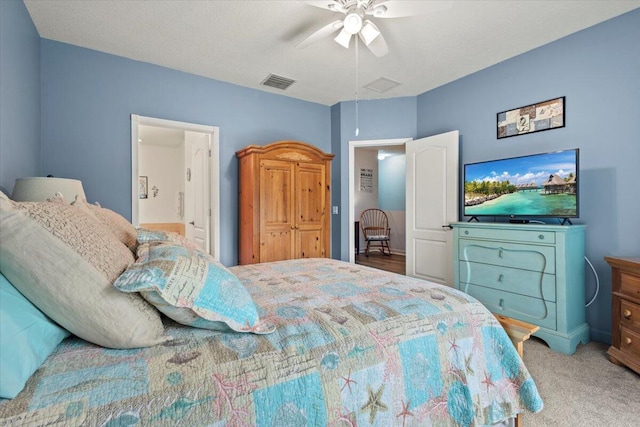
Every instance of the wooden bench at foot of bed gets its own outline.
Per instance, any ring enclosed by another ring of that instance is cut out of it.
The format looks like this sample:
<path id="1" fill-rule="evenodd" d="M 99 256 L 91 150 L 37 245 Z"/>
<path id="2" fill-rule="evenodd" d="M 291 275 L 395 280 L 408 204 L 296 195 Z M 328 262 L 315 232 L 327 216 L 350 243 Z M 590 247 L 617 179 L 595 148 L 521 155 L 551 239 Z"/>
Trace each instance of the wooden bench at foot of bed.
<path id="1" fill-rule="evenodd" d="M 523 358 L 523 345 L 524 341 L 528 340 L 532 334 L 539 330 L 539 326 L 531 324 L 508 317 L 497 314 L 494 314 L 512 341 L 520 357 Z M 517 418 L 515 421 L 515 427 L 523 427 L 523 414 L 518 414 Z"/>

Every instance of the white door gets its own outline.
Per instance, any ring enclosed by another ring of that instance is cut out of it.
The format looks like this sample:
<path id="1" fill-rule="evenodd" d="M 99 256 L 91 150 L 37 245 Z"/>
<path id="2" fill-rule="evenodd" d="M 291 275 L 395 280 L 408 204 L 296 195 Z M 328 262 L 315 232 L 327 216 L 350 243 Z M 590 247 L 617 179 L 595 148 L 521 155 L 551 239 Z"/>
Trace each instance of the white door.
<path id="1" fill-rule="evenodd" d="M 210 207 L 209 171 L 210 135 L 204 133 L 185 131 L 185 230 L 186 238 L 195 243 L 198 248 L 210 254 L 210 234 L 209 230 L 210 218 L 209 205 Z"/>
<path id="2" fill-rule="evenodd" d="M 406 142 L 406 274 L 412 276 L 451 286 L 453 286 L 453 245 L 452 232 L 447 224 L 458 221 L 458 179 L 459 175 L 458 164 L 458 154 L 459 134 L 457 130 L 413 141 Z"/>

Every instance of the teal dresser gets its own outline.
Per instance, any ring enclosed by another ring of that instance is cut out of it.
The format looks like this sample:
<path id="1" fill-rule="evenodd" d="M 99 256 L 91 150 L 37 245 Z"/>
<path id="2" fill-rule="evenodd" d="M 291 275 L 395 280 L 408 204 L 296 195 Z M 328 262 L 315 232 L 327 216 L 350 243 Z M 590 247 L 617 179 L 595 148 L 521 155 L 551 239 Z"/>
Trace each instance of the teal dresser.
<path id="1" fill-rule="evenodd" d="M 453 223 L 454 232 L 454 283 L 456 288 L 471 295 L 483 303 L 492 312 L 540 326 L 540 330 L 533 335 L 542 339 L 555 351 L 573 355 L 579 342 L 589 343 L 589 328 L 585 320 L 584 245 L 584 225 L 565 226 L 551 225 L 496 223 Z"/>

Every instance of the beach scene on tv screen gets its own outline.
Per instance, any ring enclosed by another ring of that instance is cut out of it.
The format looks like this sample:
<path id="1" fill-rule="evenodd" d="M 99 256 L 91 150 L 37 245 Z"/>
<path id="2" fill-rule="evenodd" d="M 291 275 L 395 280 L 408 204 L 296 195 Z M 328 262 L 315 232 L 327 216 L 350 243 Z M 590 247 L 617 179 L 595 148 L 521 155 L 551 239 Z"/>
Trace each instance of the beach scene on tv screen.
<path id="1" fill-rule="evenodd" d="M 525 216 L 540 216 L 573 217 L 577 214 L 576 206 L 577 184 L 576 151 L 571 150 L 465 165 L 464 199 L 464 215 L 469 216 L 489 215 L 496 216 L 510 215 Z"/>

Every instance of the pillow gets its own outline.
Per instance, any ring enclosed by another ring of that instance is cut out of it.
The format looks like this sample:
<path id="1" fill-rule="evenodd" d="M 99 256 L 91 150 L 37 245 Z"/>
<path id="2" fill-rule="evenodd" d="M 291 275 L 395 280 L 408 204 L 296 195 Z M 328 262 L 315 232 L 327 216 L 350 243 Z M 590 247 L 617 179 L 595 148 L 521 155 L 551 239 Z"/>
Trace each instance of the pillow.
<path id="1" fill-rule="evenodd" d="M 158 230 L 150 230 L 142 228 L 137 228 L 138 241 L 139 243 L 154 242 L 172 242 L 191 250 L 197 250 L 197 246 L 185 237 L 177 233 Z"/>
<path id="2" fill-rule="evenodd" d="M 47 231 L 66 244 L 70 248 L 77 253 L 86 261 L 92 265 L 111 282 L 117 278 L 124 269 L 134 261 L 133 254 L 103 225 L 96 219 L 89 214 L 73 206 L 59 203 L 45 202 L 15 202 L 5 199 L 7 208 L 23 212 Z"/>
<path id="3" fill-rule="evenodd" d="M 95 205 L 89 204 L 88 205 L 90 209 L 98 219 L 104 223 L 116 236 L 123 243 L 128 247 L 132 247 L 136 245 L 137 241 L 137 232 L 134 226 L 124 217 L 112 210 L 101 207 L 97 202 Z"/>
<path id="4" fill-rule="evenodd" d="M 274 327 L 260 323 L 256 307 L 250 295 L 238 279 L 221 264 L 204 252 L 193 250 L 171 242 L 149 242 L 138 245 L 138 260 L 131 266 L 114 282 L 114 286 L 124 292 L 138 292 L 167 316 L 180 323 L 196 327 L 217 330 L 232 330 L 240 332 L 268 333 L 274 331 Z"/>
<path id="5" fill-rule="evenodd" d="M 24 387 L 26 382 L 63 339 L 69 336 L 69 332 L 60 327 L 49 319 L 14 288 L 4 275 L 0 274 L 0 373 L 0 398 L 13 399 Z"/>
<path id="6" fill-rule="evenodd" d="M 167 341 L 159 314 L 154 308 L 138 295 L 118 292 L 104 272 L 117 271 L 121 268 L 102 268 L 103 262 L 92 263 L 86 257 L 92 242 L 101 241 L 86 230 L 68 223 L 60 234 L 70 239 L 74 246 L 83 249 L 83 253 L 76 252 L 73 248 L 18 209 L 13 209 L 13 203 L 0 192 L 0 272 L 32 303 L 53 320 L 72 333 L 88 341 L 105 347 L 118 348 L 133 348 L 153 345 Z M 117 245 L 132 257 L 128 249 L 116 240 Z M 64 219 L 71 224 L 77 218 L 71 215 Z M 60 219 L 51 218 L 52 222 L 59 224 Z M 108 259 L 119 261 L 117 256 Z"/>
<path id="7" fill-rule="evenodd" d="M 137 240 L 137 232 L 134 226 L 122 216 L 115 212 L 106 208 L 102 208 L 99 204 L 93 205 L 87 203 L 86 200 L 76 196 L 76 200 L 70 204 L 75 206 L 88 213 L 98 220 L 114 234 L 119 241 L 129 248 L 135 247 Z"/>

